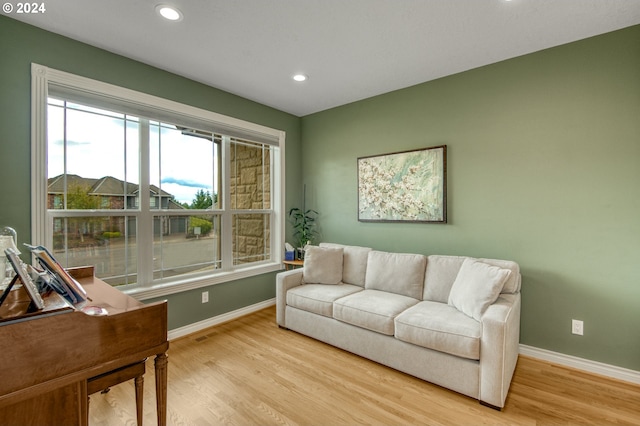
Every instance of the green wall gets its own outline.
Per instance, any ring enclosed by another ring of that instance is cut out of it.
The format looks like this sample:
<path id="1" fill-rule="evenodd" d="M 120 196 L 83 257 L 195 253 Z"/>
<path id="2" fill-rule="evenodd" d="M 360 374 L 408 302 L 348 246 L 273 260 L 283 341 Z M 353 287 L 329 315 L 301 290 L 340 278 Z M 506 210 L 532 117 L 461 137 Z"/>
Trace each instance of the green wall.
<path id="1" fill-rule="evenodd" d="M 509 60 L 304 117 L 302 121 L 304 182 L 307 188 L 307 206 L 320 212 L 319 223 L 325 241 L 364 245 L 383 250 L 435 254 L 448 254 L 511 259 L 520 263 L 523 277 L 520 343 L 640 371 L 640 42 L 640 25 L 630 28 Z M 448 145 L 448 224 L 393 224 L 357 222 L 357 157 L 440 145 Z M 584 337 L 571 335 L 571 319 L 584 320 Z"/>
<path id="2" fill-rule="evenodd" d="M 299 199 L 301 170 L 300 119 L 294 116 L 152 67 L 28 25 L 0 15 L 0 117 L 0 198 L 3 202 L 0 211 L 0 226 L 12 226 L 17 230 L 20 242 L 30 242 L 30 68 L 32 62 L 194 106 L 285 131 L 286 135 L 286 177 L 287 199 Z M 169 328 L 173 329 L 228 312 L 275 297 L 275 274 L 272 273 L 169 296 Z M 200 292 L 209 289 L 210 301 L 207 305 L 200 302 Z"/>

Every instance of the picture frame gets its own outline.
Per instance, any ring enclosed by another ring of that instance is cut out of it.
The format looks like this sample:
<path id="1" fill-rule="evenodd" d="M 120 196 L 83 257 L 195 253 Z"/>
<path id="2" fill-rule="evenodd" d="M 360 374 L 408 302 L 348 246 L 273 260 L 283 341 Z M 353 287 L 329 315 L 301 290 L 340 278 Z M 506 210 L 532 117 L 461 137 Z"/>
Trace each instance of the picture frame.
<path id="1" fill-rule="evenodd" d="M 357 158 L 358 178 L 358 222 L 398 222 L 447 223 L 447 186 L 446 182 L 447 172 L 447 145 L 425 148 Z"/>
<path id="2" fill-rule="evenodd" d="M 40 310 L 44 308 L 44 302 L 35 284 L 27 271 L 26 266 L 20 259 L 16 250 L 12 248 L 7 248 L 4 253 L 12 266 L 36 309 Z"/>

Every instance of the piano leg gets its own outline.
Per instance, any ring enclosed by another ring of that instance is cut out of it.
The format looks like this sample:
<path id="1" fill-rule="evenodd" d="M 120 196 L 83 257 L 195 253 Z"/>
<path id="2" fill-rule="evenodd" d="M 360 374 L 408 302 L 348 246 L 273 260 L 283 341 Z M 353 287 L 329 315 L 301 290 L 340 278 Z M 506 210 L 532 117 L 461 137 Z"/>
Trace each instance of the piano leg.
<path id="1" fill-rule="evenodd" d="M 142 426 L 143 422 L 143 414 L 144 378 L 143 376 L 138 376 L 134 378 L 135 388 L 136 403 L 137 425 Z"/>
<path id="2" fill-rule="evenodd" d="M 156 391 L 156 395 L 158 426 L 166 426 L 167 396 L 167 366 L 168 362 L 166 353 L 162 353 L 157 355 L 155 359 L 155 369 Z"/>

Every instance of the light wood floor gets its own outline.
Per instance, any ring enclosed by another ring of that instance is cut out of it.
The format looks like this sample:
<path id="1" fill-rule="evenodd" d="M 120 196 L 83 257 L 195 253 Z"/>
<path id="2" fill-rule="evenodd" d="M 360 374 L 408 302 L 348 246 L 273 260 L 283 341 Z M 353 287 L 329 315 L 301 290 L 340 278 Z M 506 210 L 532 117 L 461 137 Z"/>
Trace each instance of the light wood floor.
<path id="1" fill-rule="evenodd" d="M 173 425 L 344 425 L 368 424 L 375 425 L 507 425 L 640 424 L 640 386 L 601 377 L 521 356 L 519 360 L 505 408 L 500 412 L 481 405 L 475 400 L 436 386 L 277 326 L 275 322 L 275 306 L 231 322 L 217 326 L 171 342 L 169 353 L 168 424 Z M 92 394 L 90 405 L 90 426 L 135 425 L 134 385 L 130 382 L 113 387 L 107 394 Z M 145 425 L 155 425 L 155 392 L 152 360 L 149 360 L 145 377 Z"/>

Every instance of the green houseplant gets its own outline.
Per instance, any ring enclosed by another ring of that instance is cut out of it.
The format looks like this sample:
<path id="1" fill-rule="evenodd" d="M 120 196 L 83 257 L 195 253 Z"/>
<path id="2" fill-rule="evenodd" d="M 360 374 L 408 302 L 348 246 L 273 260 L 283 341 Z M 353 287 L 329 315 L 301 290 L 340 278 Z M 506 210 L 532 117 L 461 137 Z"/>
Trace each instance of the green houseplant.
<path id="1" fill-rule="evenodd" d="M 318 234 L 316 227 L 316 220 L 318 213 L 317 211 L 310 209 L 305 210 L 298 208 L 292 208 L 289 212 L 289 217 L 292 224 L 294 232 L 293 234 L 298 252 L 298 259 L 304 259 L 304 248 L 308 243 L 312 243 Z"/>

